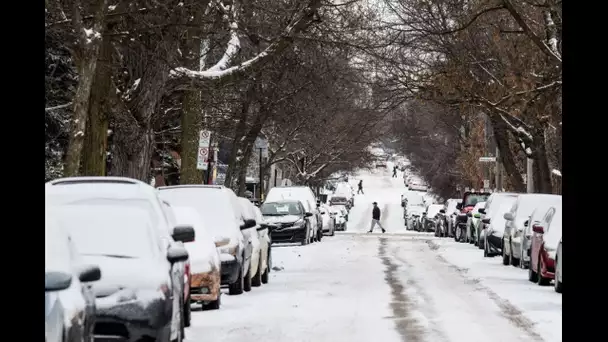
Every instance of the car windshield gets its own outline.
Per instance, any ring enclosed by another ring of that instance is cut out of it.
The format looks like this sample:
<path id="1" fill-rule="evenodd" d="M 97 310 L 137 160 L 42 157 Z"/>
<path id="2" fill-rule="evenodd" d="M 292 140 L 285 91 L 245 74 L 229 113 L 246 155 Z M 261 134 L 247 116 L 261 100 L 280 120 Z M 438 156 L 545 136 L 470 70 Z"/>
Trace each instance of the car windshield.
<path id="1" fill-rule="evenodd" d="M 213 236 L 224 236 L 232 231 L 227 230 L 236 221 L 236 215 L 230 198 L 218 188 L 187 187 L 181 188 L 160 188 L 161 197 L 173 205 L 193 207 L 202 218 L 206 226 Z"/>
<path id="2" fill-rule="evenodd" d="M 458 209 L 456 208 L 458 203 L 462 201 L 459 200 L 450 200 L 447 205 L 446 214 L 448 214 L 448 215 L 456 211 Z"/>
<path id="3" fill-rule="evenodd" d="M 408 200 L 408 205 L 413 206 L 419 206 L 424 205 L 424 200 L 422 196 L 415 194 L 406 194 L 407 202 Z"/>
<path id="4" fill-rule="evenodd" d="M 158 248 L 154 247 L 156 240 L 153 235 L 155 231 L 152 224 L 152 218 L 149 212 L 136 206 L 109 204 L 98 205 L 76 204 L 62 206 L 57 212 L 59 222 L 70 234 L 80 253 L 84 255 L 98 255 L 122 258 L 151 258 L 157 254 Z"/>
<path id="5" fill-rule="evenodd" d="M 478 202 L 482 202 L 486 201 L 489 196 L 489 194 L 475 194 L 471 193 L 473 194 L 468 194 L 465 198 L 464 202 L 464 206 L 473 206 L 477 204 Z"/>
<path id="6" fill-rule="evenodd" d="M 55 222 L 50 222 L 47 220 L 45 227 L 45 270 L 50 271 L 55 271 L 70 272 L 70 251 L 68 243 L 68 236 L 59 227 Z"/>
<path id="7" fill-rule="evenodd" d="M 297 202 L 270 202 L 268 203 L 264 203 L 260 208 L 263 215 L 268 216 L 274 216 L 295 215 L 301 215 L 303 214 L 300 207 Z"/>
<path id="8" fill-rule="evenodd" d="M 433 217 L 439 213 L 439 211 L 444 207 L 441 205 L 430 205 L 428 208 L 427 212 L 427 216 L 432 218 Z"/>

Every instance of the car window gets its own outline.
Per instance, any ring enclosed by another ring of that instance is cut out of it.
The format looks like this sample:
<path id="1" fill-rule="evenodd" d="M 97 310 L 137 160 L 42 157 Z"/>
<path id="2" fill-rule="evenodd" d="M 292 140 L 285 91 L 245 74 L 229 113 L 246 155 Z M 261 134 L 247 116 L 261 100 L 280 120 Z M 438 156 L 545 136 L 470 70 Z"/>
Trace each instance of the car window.
<path id="1" fill-rule="evenodd" d="M 140 208 L 111 205 L 94 205 L 73 204 L 61 207 L 57 212 L 60 223 L 70 234 L 76 247 L 82 255 L 106 255 L 124 258 L 151 258 L 159 255 L 159 242 L 152 224 L 153 219 L 147 211 Z"/>
<path id="2" fill-rule="evenodd" d="M 550 208 L 545 215 L 543 222 L 545 223 L 543 229 L 544 227 L 545 232 L 548 232 L 549 230 L 551 221 L 555 213 L 555 208 Z"/>

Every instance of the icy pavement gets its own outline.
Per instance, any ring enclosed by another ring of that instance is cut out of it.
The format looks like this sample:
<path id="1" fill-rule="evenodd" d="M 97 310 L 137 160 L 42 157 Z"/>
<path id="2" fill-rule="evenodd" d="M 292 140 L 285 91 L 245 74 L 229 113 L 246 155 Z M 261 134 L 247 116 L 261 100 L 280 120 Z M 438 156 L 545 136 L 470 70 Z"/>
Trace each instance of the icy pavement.
<path id="1" fill-rule="evenodd" d="M 502 266 L 497 258 L 485 258 L 473 245 L 456 243 L 451 240 L 434 238 L 432 234 L 406 232 L 401 215 L 400 194 L 404 190 L 402 178 L 392 179 L 387 170 L 372 174 L 362 174 L 350 179 L 354 186 L 359 179 L 363 179 L 365 195 L 358 195 L 349 218 L 348 231 L 307 246 L 273 246 L 273 266 L 280 270 L 271 272 L 270 283 L 238 296 L 223 295 L 221 310 L 201 312 L 198 305 L 193 306 L 192 326 L 186 330 L 187 342 L 201 341 L 236 342 L 263 340 L 267 342 L 313 342 L 438 341 L 467 342 L 508 341 L 561 341 L 561 295 L 554 293 L 551 287 L 542 287 L 529 283 L 524 270 Z M 388 233 L 365 234 L 370 227 L 372 201 L 377 201 L 383 212 L 381 221 Z"/>

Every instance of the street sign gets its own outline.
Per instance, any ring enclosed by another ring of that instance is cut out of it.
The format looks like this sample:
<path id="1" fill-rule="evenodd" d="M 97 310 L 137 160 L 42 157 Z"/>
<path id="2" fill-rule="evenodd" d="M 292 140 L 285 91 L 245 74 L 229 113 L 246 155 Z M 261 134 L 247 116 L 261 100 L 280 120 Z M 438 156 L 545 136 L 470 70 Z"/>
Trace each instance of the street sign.
<path id="1" fill-rule="evenodd" d="M 209 147 L 210 143 L 211 132 L 208 130 L 201 130 L 199 133 L 199 147 Z"/>
<path id="2" fill-rule="evenodd" d="M 266 139 L 258 138 L 260 137 L 256 138 L 255 142 L 254 142 L 256 150 L 257 149 L 267 149 L 268 147 L 268 142 Z"/>
<path id="3" fill-rule="evenodd" d="M 483 182 L 483 187 L 487 189 L 488 188 L 490 187 L 490 181 L 488 179 L 484 179 Z"/>
<path id="4" fill-rule="evenodd" d="M 479 162 L 496 162 L 496 157 L 480 157 L 479 160 Z"/>
<path id="5" fill-rule="evenodd" d="M 197 155 L 197 169 L 200 170 L 207 170 L 208 165 L 209 151 L 209 147 L 199 147 Z"/>

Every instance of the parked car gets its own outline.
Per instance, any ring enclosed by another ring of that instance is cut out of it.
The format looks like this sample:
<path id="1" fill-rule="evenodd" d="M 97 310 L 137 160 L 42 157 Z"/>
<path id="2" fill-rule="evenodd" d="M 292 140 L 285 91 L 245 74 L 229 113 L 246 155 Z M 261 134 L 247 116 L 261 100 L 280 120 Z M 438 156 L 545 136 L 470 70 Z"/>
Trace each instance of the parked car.
<path id="1" fill-rule="evenodd" d="M 502 197 L 494 199 L 490 213 L 486 213 L 482 221 L 484 225 L 484 257 L 491 257 L 497 255 L 502 255 L 503 245 L 502 247 L 503 236 L 505 225 L 504 213 L 510 210 L 517 197 L 518 196 L 502 196 Z"/>
<path id="2" fill-rule="evenodd" d="M 183 273 L 183 288 L 182 292 L 184 299 L 184 310 L 183 314 L 184 324 L 185 327 L 189 327 L 191 323 L 190 289 L 191 272 L 190 271 L 190 258 L 183 262 L 176 262 L 175 267 L 177 268 L 178 272 Z M 178 222 L 176 217 L 174 211 L 169 202 L 163 200 L 162 202 L 163 206 L 162 206 L 169 223 L 168 228 L 172 229 L 178 225 Z M 185 245 L 181 242 L 175 242 L 183 246 Z"/>
<path id="3" fill-rule="evenodd" d="M 262 204 L 260 208 L 265 223 L 272 224 L 277 227 L 270 231 L 272 243 L 293 243 L 300 242 L 302 246 L 311 242 L 310 236 L 315 233 L 310 218 L 313 217 L 312 213 L 306 211 L 305 207 L 300 200 L 293 199 L 276 201 L 267 201 Z"/>
<path id="4" fill-rule="evenodd" d="M 305 209 L 305 212 L 313 214 L 311 216 L 307 216 L 307 220 L 314 233 L 310 237 L 310 243 L 317 241 L 317 237 L 322 236 L 322 221 L 319 210 L 316 205 L 316 199 L 311 189 L 305 186 L 290 186 L 288 187 L 273 187 L 268 193 L 265 200 L 267 202 L 275 202 L 290 199 L 297 200 L 301 202 Z M 343 187 L 342 183 L 337 183 L 338 188 Z"/>
<path id="5" fill-rule="evenodd" d="M 337 182 L 333 195 L 336 196 L 342 196 L 346 197 L 349 203 L 346 207 L 350 210 L 351 207 L 354 207 L 355 203 L 354 204 L 355 198 L 355 191 L 352 186 L 348 183 L 348 181 Z"/>
<path id="6" fill-rule="evenodd" d="M 347 208 L 343 205 L 333 205 L 329 207 L 331 211 L 334 215 L 335 221 L 335 229 L 341 231 L 347 231 L 348 212 Z"/>
<path id="7" fill-rule="evenodd" d="M 252 286 L 259 287 L 262 283 L 262 276 L 267 270 L 267 260 L 269 244 L 264 240 L 259 238 L 259 232 L 268 230 L 268 226 L 262 226 L 263 219 L 258 218 L 256 211 L 256 207 L 244 197 L 239 197 L 238 199 L 241 206 L 243 221 L 248 220 L 256 221 L 256 226 L 242 231 L 245 234 L 251 234 L 250 240 L 252 241 L 253 248 L 251 261 L 250 272 L 251 282 Z"/>
<path id="8" fill-rule="evenodd" d="M 70 342 L 93 341 L 95 324 L 96 308 L 95 296 L 89 284 L 100 280 L 101 274 L 98 265 L 85 265 L 71 237 L 50 215 L 46 213 L 45 221 L 45 342 Z"/>
<path id="9" fill-rule="evenodd" d="M 84 260 L 89 263 L 99 265 L 103 276 L 93 288 L 96 298 L 97 308 L 95 328 L 95 338 L 103 340 L 124 340 L 137 341 L 141 339 L 154 339 L 158 341 L 182 341 L 184 333 L 182 315 L 184 302 L 181 291 L 183 279 L 176 279 L 171 272 L 173 263 L 187 260 L 188 254 L 184 246 L 174 245 L 165 249 L 165 243 L 155 230 L 157 223 L 146 202 L 139 200 L 112 200 L 99 199 L 74 201 L 57 209 L 60 224 L 68 230 Z M 194 235 L 190 230 L 187 235 Z"/>
<path id="10" fill-rule="evenodd" d="M 484 202 L 478 202 L 473 208 L 472 210 L 467 213 L 467 217 L 465 242 L 473 244 L 477 247 L 480 236 L 481 213 L 479 213 L 479 209 L 484 208 L 486 203 Z"/>
<path id="11" fill-rule="evenodd" d="M 430 204 L 426 209 L 423 216 L 423 231 L 428 232 L 435 232 L 436 229 L 437 217 L 440 213 L 443 208 L 443 204 Z"/>
<path id="12" fill-rule="evenodd" d="M 137 180 L 124 177 L 71 177 L 58 179 L 45 183 L 45 190 L 46 204 L 55 207 L 62 207 L 76 203 L 94 206 L 100 210 L 106 209 L 107 205 L 115 206 L 119 201 L 122 207 L 144 208 L 153 224 L 155 237 L 161 242 L 161 255 L 173 255 L 179 251 L 186 251 L 178 242 L 188 242 L 194 240 L 194 231 L 192 227 L 183 227 L 179 226 L 171 228 L 163 207 L 158 191 L 148 184 Z M 184 279 L 183 268 L 175 264 L 187 260 L 187 256 L 183 258 L 173 258 L 174 262 L 168 264 L 169 270 L 166 276 L 170 281 L 169 287 L 172 303 L 170 323 L 170 335 L 167 339 L 175 340 L 183 337 L 184 330 L 183 313 L 183 283 Z M 108 316 L 107 309 L 102 310 L 105 320 L 101 326 L 108 326 L 112 327 L 114 323 Z M 162 334 L 161 338 L 165 337 L 165 330 L 155 332 Z M 134 330 L 135 335 L 143 332 Z M 99 265 L 103 272 L 105 266 Z"/>
<path id="13" fill-rule="evenodd" d="M 562 238 L 560 238 L 556 254 L 555 265 L 556 263 L 555 271 L 555 275 L 554 286 L 555 292 L 562 293 L 563 289 L 562 280 L 563 282 L 562 273 L 562 267 L 563 263 L 562 258 Z"/>
<path id="14" fill-rule="evenodd" d="M 404 205 L 404 218 L 407 226 L 407 220 L 413 210 L 421 215 L 421 211 L 425 211 L 426 209 L 423 196 L 420 193 L 412 191 L 408 191 L 402 195 L 405 200 L 406 201 L 402 200 L 402 205 Z"/>
<path id="15" fill-rule="evenodd" d="M 445 208 L 445 205 L 442 205 L 442 207 L 437 215 L 437 218 L 435 228 L 435 234 L 433 234 L 437 237 L 444 237 L 448 236 L 448 226 Z"/>
<path id="16" fill-rule="evenodd" d="M 266 285 L 269 281 L 269 274 L 271 270 L 272 265 L 271 228 L 275 228 L 275 226 L 266 224 L 259 206 L 256 206 L 252 209 L 254 210 L 256 223 L 259 222 L 261 223 L 259 228 L 257 228 L 258 238 L 260 240 L 261 252 L 261 258 L 262 267 L 263 271 L 261 275 L 261 283 Z"/>
<path id="17" fill-rule="evenodd" d="M 485 202 L 491 194 L 487 192 L 474 192 L 468 191 L 463 194 L 463 198 L 461 203 L 457 204 L 457 208 L 459 212 L 456 217 L 455 224 L 455 232 L 454 237 L 455 241 L 463 242 L 466 240 L 467 220 L 468 218 L 467 213 L 473 210 L 473 209 L 478 202 Z"/>
<path id="18" fill-rule="evenodd" d="M 236 194 L 231 189 L 217 185 L 179 185 L 158 188 L 163 199 L 176 206 L 184 206 L 193 207 L 203 219 L 205 227 L 209 229 L 215 243 L 223 243 L 226 239 L 230 242 L 218 248 L 221 264 L 221 285 L 227 285 L 229 289 L 229 295 L 238 295 L 251 290 L 249 272 L 253 247 L 248 237 L 243 234 L 242 230 L 254 227 L 257 223 L 250 221 L 243 222 Z"/>
<path id="19" fill-rule="evenodd" d="M 194 228 L 196 236 L 195 240 L 184 245 L 189 254 L 190 275 L 189 280 L 190 289 L 189 296 L 186 301 L 186 306 L 190 306 L 191 303 L 198 303 L 202 305 L 203 309 L 219 309 L 221 304 L 221 293 L 220 289 L 221 277 L 221 265 L 219 253 L 216 247 L 221 247 L 229 243 L 229 239 L 225 239 L 216 243 L 206 227 L 203 219 L 194 208 L 183 206 L 174 206 L 173 209 L 178 224 L 188 225 Z"/>
<path id="20" fill-rule="evenodd" d="M 554 205 L 561 204 L 562 196 L 558 195 L 544 194 L 520 194 L 511 209 L 503 215 L 506 221 L 503 237 L 503 248 L 502 253 L 503 265 L 509 265 L 518 266 L 521 259 L 522 251 L 522 240 L 524 237 L 525 222 L 529 220 L 531 214 L 537 206 L 544 204 Z"/>
<path id="21" fill-rule="evenodd" d="M 445 208 L 445 213 L 447 225 L 448 236 L 453 237 L 455 233 L 455 226 L 456 218 L 459 212 L 457 205 L 462 202 L 462 199 L 453 198 L 446 201 Z"/>
<path id="22" fill-rule="evenodd" d="M 323 224 L 323 233 L 326 234 L 330 236 L 334 236 L 335 234 L 335 215 L 331 210 L 330 206 L 323 203 L 320 207 L 320 211 L 322 216 Z"/>
<path id="23" fill-rule="evenodd" d="M 412 230 L 421 231 L 423 222 L 423 215 L 426 209 L 424 205 L 411 205 L 408 210 L 408 216 L 406 220 L 406 230 Z"/>
<path id="24" fill-rule="evenodd" d="M 557 248 L 562 235 L 562 205 L 560 204 L 550 208 L 544 216 L 540 224 L 533 225 L 533 235 L 531 249 L 531 255 L 529 271 L 529 281 L 536 282 L 540 285 L 549 285 L 550 281 L 555 278 L 555 263 Z"/>
<path id="25" fill-rule="evenodd" d="M 508 199 L 516 198 L 519 194 L 510 192 L 495 192 L 490 195 L 486 201 L 485 207 L 478 210 L 481 215 L 480 232 L 480 242 L 478 247 L 484 250 L 484 255 L 486 254 L 485 249 L 485 245 L 487 229 L 486 229 L 489 225 L 489 219 L 493 216 L 493 211 L 501 207 L 502 211 L 501 203 L 506 200 L 511 204 L 514 203 Z M 501 248 L 500 243 L 497 247 Z M 504 211 L 508 211 L 508 209 Z M 503 212 L 501 215 L 505 213 Z M 491 240 L 494 238 L 490 238 Z"/>
<path id="26" fill-rule="evenodd" d="M 350 202 L 348 198 L 346 196 L 342 195 L 331 195 L 329 198 L 329 204 L 332 205 L 342 205 L 346 207 L 348 209 L 350 209 Z"/>
<path id="27" fill-rule="evenodd" d="M 547 203 L 543 202 L 537 204 L 533 211 L 528 220 L 524 222 L 524 230 L 522 234 L 522 239 L 520 251 L 520 260 L 519 264 L 521 269 L 528 269 L 530 262 L 531 247 L 533 231 L 532 230 L 532 226 L 540 223 L 546 213 L 556 201 L 548 201 Z"/>

